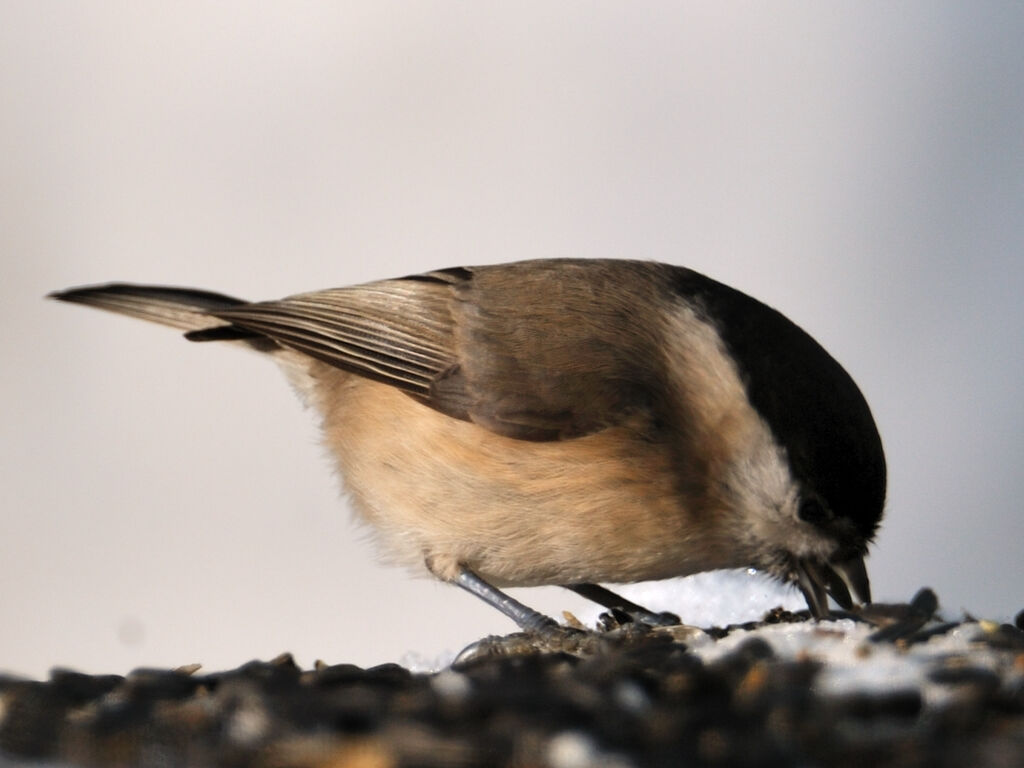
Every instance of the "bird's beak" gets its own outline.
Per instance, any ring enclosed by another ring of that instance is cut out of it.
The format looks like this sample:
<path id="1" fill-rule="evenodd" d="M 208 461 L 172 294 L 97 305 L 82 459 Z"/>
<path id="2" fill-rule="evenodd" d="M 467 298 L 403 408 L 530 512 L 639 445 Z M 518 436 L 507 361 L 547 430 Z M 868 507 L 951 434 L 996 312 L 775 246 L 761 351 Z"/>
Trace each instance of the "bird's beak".
<path id="1" fill-rule="evenodd" d="M 860 603 L 865 604 L 871 603 L 871 596 L 870 583 L 863 557 L 857 557 L 830 563 L 831 567 L 853 594 Z"/>
<path id="2" fill-rule="evenodd" d="M 827 597 L 831 596 L 841 607 L 848 610 L 854 607 L 851 591 L 861 603 L 870 603 L 870 584 L 862 556 L 841 561 L 825 562 L 808 559 L 798 560 L 794 569 L 794 582 L 804 596 L 811 614 L 818 619 L 825 618 L 828 614 Z"/>

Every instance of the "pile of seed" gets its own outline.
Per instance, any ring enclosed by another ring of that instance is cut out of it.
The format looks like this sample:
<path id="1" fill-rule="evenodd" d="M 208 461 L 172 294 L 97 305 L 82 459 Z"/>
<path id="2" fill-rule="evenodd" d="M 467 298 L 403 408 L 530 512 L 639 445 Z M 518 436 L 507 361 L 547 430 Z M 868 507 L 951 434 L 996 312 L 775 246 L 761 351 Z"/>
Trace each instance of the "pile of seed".
<path id="1" fill-rule="evenodd" d="M 613 611 L 596 632 L 567 629 L 547 637 L 520 635 L 482 640 L 440 673 L 414 673 L 393 663 L 366 669 L 343 663 L 301 670 L 289 655 L 207 675 L 194 668 L 96 676 L 56 669 L 46 682 L 0 677 L 0 766 L 36 762 L 50 766 L 234 766 L 400 768 L 407 766 L 530 766 L 557 768 L 669 766 L 1024 766 L 1024 611 L 1014 625 L 974 621 L 943 622 L 934 618 L 935 595 L 923 590 L 909 605 L 881 606 L 816 624 L 803 615 L 776 610 L 759 622 L 707 631 L 687 627 L 649 628 Z"/>

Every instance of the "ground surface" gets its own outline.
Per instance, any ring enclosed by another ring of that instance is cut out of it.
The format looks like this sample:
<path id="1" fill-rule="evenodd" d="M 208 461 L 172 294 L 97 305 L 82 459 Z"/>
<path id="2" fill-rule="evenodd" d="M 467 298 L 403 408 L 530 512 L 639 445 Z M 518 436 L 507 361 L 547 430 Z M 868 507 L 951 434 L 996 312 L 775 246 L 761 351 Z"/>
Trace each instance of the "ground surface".
<path id="1" fill-rule="evenodd" d="M 138 670 L 127 675 L 94 676 L 56 669 L 46 682 L 0 677 L 0 766 L 27 764 L 57 766 L 355 766 L 363 768 L 418 766 L 549 766 L 559 768 L 654 766 L 1024 766 L 1024 614 L 1012 625 L 973 621 L 942 622 L 934 617 L 935 596 L 924 590 L 909 605 L 873 606 L 858 615 L 843 614 L 823 623 L 777 609 L 755 624 L 705 630 L 681 626 L 655 630 L 634 624 L 624 615 L 606 615 L 598 631 L 565 630 L 549 639 L 520 635 L 483 640 L 448 668 L 435 673 L 415 673 L 395 664 L 365 669 L 341 663 L 301 670 L 288 655 L 209 675 L 198 669 Z"/>

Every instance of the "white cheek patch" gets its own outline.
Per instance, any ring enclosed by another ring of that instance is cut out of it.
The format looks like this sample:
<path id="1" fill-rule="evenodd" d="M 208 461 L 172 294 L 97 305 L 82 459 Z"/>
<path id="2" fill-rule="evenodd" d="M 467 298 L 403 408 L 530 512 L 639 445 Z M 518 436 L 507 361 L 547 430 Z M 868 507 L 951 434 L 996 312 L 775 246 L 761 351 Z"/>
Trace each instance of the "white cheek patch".
<path id="1" fill-rule="evenodd" d="M 797 556 L 826 556 L 834 545 L 797 517 L 800 489 L 790 470 L 785 450 L 779 445 L 766 422 L 750 403 L 738 370 L 715 328 L 683 304 L 664 316 L 665 338 L 676 343 L 667 345 L 665 362 L 668 376 L 678 387 L 677 402 L 688 404 L 694 433 L 692 450 L 709 460 L 712 504 L 719 507 L 722 514 L 730 517 L 728 535 L 754 554 L 787 550 Z"/>
<path id="2" fill-rule="evenodd" d="M 776 442 L 763 418 L 758 417 L 755 431 L 748 444 L 748 451 L 732 467 L 728 477 L 728 483 L 736 495 L 736 501 L 742 512 L 750 545 L 776 551 L 785 550 L 800 558 L 828 559 L 835 548 L 835 543 L 811 525 L 799 519 L 800 487 L 790 472 L 785 450 Z"/>

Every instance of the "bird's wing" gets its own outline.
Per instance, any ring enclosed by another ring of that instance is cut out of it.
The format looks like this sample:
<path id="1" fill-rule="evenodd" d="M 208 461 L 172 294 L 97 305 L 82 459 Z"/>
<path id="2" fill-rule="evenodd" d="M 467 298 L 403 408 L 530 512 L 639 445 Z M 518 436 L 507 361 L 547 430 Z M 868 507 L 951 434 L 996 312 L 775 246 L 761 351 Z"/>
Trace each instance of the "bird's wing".
<path id="1" fill-rule="evenodd" d="M 256 332 L 333 366 L 392 385 L 421 398 L 427 397 L 433 380 L 455 362 L 450 311 L 450 291 L 441 276 L 424 275 L 416 278 L 390 280 L 302 294 L 275 301 L 258 302 L 227 308 L 215 314 L 218 318 L 229 321 L 234 328 Z M 200 334 L 193 334 L 192 338 L 205 338 Z"/>
<path id="2" fill-rule="evenodd" d="M 523 439 L 548 440 L 580 436 L 617 423 L 639 409 L 652 406 L 657 355 L 651 332 L 642 327 L 633 310 L 658 284 L 658 265 L 629 262 L 567 261 L 563 260 L 451 269 L 403 278 L 299 295 L 281 300 L 225 308 L 213 313 L 239 329 L 258 333 L 331 365 L 397 387 L 441 412 L 478 423 L 498 433 Z"/>

